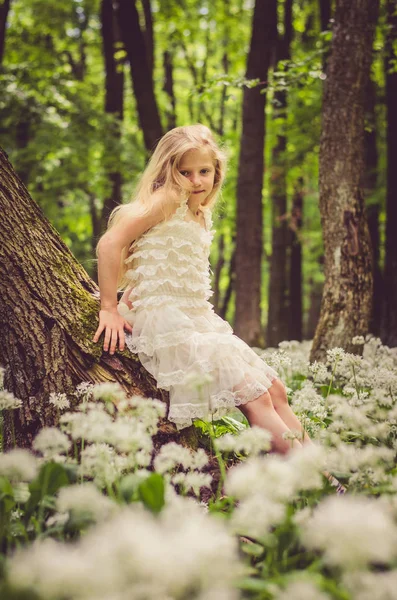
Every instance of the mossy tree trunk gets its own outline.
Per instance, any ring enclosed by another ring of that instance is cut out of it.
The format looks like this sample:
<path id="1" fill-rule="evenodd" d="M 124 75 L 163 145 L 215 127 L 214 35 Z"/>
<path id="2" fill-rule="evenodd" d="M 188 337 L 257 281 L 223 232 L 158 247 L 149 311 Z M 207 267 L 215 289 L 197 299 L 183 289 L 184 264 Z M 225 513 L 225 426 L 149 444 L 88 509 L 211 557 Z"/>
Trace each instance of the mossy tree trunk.
<path id="1" fill-rule="evenodd" d="M 351 342 L 353 336 L 367 334 L 369 326 L 372 300 L 372 248 L 365 211 L 362 191 L 364 170 L 364 96 L 366 91 L 372 54 L 372 44 L 378 9 L 378 0 L 337 0 L 331 50 L 327 70 L 327 78 L 324 89 L 322 132 L 320 146 L 320 206 L 325 252 L 325 282 L 320 317 L 313 342 L 310 360 L 322 360 L 330 347 L 339 346 L 351 352 L 357 349 Z"/>
<path id="2" fill-rule="evenodd" d="M 5 415 L 5 436 L 4 445 L 7 449 L 12 445 L 11 420 L 13 416 L 17 446 L 28 448 L 39 428 L 56 424 L 56 413 L 49 401 L 49 393 L 54 392 L 72 393 L 79 382 L 86 381 L 93 383 L 111 381 L 118 382 L 129 392 L 154 397 L 162 397 L 146 371 L 128 350 L 113 356 L 102 351 L 103 337 L 97 345 L 91 341 L 98 324 L 99 299 L 98 288 L 72 254 L 31 197 L 9 162 L 4 152 L 0 148 L 0 212 L 2 216 L 0 223 L 0 363 L 5 369 L 5 387 L 23 401 L 23 408 Z M 162 432 L 173 434 L 176 430 L 173 424 L 164 422 Z"/>

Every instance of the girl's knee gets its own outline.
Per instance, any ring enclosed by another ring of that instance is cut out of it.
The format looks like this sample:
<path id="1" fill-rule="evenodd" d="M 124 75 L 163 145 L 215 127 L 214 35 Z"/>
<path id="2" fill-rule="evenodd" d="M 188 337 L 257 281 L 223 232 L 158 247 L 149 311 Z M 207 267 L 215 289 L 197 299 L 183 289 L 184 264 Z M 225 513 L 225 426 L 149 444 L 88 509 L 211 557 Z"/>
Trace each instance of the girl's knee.
<path id="1" fill-rule="evenodd" d="M 265 392 L 265 393 L 255 399 L 250 401 L 245 404 L 239 406 L 240 409 L 245 415 L 249 414 L 253 414 L 264 409 L 264 408 L 270 410 L 274 410 L 274 406 L 269 392 Z"/>
<path id="2" fill-rule="evenodd" d="M 288 400 L 286 388 L 284 384 L 279 379 L 275 379 L 272 384 L 272 385 L 269 389 L 269 393 L 271 397 L 274 406 L 276 410 L 284 406 L 288 406 Z"/>

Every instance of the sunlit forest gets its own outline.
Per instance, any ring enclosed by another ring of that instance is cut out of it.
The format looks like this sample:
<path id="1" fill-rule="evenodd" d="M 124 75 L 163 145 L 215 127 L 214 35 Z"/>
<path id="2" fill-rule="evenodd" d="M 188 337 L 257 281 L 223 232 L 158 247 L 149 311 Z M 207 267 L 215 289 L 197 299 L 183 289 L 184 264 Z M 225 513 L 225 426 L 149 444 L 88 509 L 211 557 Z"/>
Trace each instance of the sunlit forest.
<path id="1" fill-rule="evenodd" d="M 0 599 L 11 600 L 396 600 L 397 580 L 397 0 L 0 0 Z M 139 269 L 148 276 L 147 288 L 166 309 L 150 303 L 158 329 L 131 339 L 150 310 L 122 305 L 127 288 L 114 286 L 114 312 L 104 306 L 104 279 L 113 277 L 111 260 L 106 269 L 98 247 L 109 231 L 110 214 L 132 201 L 145 168 L 168 132 L 195 123 L 208 127 L 227 158 L 226 177 L 214 209 L 204 213 L 204 226 L 184 222 L 190 200 L 173 213 L 183 217 L 171 234 L 156 238 L 156 226 L 137 235 L 128 260 L 151 253 L 158 263 L 129 268 L 131 281 L 139 281 Z M 180 248 L 187 266 L 177 266 L 171 302 L 160 287 L 173 281 L 157 274 L 170 253 Z M 202 264 L 213 292 L 202 313 L 198 286 L 185 274 Z M 134 312 L 134 320 L 124 321 L 116 344 L 109 325 Z M 180 419 L 170 417 L 172 408 L 180 409 Z"/>

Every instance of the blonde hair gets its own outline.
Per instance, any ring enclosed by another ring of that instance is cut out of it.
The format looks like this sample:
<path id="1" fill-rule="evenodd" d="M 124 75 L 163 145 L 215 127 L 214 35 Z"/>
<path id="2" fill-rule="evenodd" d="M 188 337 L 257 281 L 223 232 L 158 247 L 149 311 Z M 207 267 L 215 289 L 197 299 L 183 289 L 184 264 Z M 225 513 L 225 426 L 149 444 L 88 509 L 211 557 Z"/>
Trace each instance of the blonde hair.
<path id="1" fill-rule="evenodd" d="M 177 127 L 169 131 L 161 138 L 137 184 L 134 194 L 130 201 L 115 208 L 110 215 L 108 222 L 108 230 L 115 226 L 124 216 L 143 215 L 150 212 L 156 200 L 155 191 L 162 189 L 166 202 L 164 213 L 164 218 L 168 218 L 171 214 L 176 202 L 186 194 L 186 198 L 192 188 L 187 178 L 181 175 L 178 168 L 184 154 L 190 150 L 208 148 L 214 162 L 215 169 L 214 186 L 206 200 L 205 206 L 213 208 L 225 177 L 226 163 L 226 154 L 220 147 L 215 140 L 210 129 L 201 123 L 193 125 Z M 124 262 L 129 253 L 129 247 L 125 246 L 122 251 L 117 284 L 119 291 L 124 289 L 131 283 L 124 277 L 128 267 Z M 98 257 L 98 245 L 95 253 Z"/>

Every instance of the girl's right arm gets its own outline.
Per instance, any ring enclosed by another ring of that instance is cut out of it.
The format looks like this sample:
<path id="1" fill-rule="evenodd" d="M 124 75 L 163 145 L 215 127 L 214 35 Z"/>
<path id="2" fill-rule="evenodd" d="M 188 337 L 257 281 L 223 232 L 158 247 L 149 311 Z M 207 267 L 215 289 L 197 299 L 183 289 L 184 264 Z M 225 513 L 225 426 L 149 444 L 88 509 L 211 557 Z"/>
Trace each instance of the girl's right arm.
<path id="1" fill-rule="evenodd" d="M 98 280 L 100 291 L 100 298 L 99 325 L 93 339 L 94 343 L 98 341 L 101 334 L 105 331 L 103 350 L 108 351 L 110 346 L 110 355 L 115 352 L 118 340 L 120 352 L 124 350 L 125 344 L 124 328 L 131 333 L 132 327 L 119 313 L 117 309 L 117 282 L 122 250 L 140 236 L 164 218 L 164 198 L 160 192 L 156 192 L 157 200 L 150 213 L 142 216 L 125 217 L 103 235 L 98 245 Z"/>

